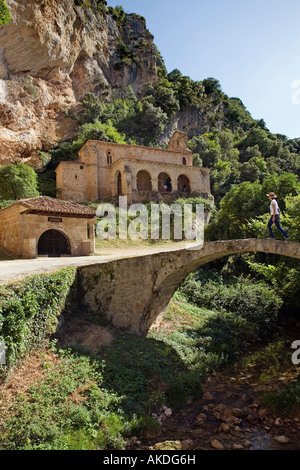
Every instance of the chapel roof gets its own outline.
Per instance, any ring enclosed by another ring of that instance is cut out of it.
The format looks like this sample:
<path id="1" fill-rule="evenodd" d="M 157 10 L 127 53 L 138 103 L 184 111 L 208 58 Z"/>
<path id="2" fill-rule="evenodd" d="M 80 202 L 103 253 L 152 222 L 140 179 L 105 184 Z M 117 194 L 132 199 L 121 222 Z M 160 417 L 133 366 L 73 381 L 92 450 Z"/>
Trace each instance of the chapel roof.
<path id="1" fill-rule="evenodd" d="M 97 212 L 93 209 L 80 204 L 76 203 L 72 201 L 66 201 L 53 198 L 46 196 L 40 196 L 38 197 L 18 200 L 12 205 L 19 204 L 23 206 L 31 211 L 40 212 L 65 214 L 69 215 L 95 217 Z"/>

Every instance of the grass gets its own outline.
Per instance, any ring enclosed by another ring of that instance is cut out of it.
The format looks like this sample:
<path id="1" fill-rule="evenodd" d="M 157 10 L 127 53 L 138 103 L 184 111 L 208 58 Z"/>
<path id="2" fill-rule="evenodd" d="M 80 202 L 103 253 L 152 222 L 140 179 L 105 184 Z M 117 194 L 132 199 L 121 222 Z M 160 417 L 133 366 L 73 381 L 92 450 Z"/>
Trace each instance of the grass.
<path id="1" fill-rule="evenodd" d="M 287 373 L 287 371 L 293 371 L 296 369 L 293 365 L 291 359 L 291 340 L 287 337 L 282 337 L 279 339 L 275 339 L 268 344 L 262 346 L 249 355 L 247 355 L 235 365 L 235 370 L 242 370 L 245 372 L 250 372 L 255 375 L 257 383 L 263 384 L 283 374 Z"/>
<path id="2" fill-rule="evenodd" d="M 179 247 L 178 243 L 186 243 L 186 241 L 178 240 L 180 241 L 165 240 L 159 239 L 161 240 L 153 240 L 149 239 L 143 240 L 144 239 L 133 240 L 129 238 L 126 240 L 115 239 L 105 240 L 100 239 L 96 237 L 95 242 L 95 250 L 112 249 L 140 248 L 146 247 L 146 248 L 158 246 L 174 245 Z"/>
<path id="3" fill-rule="evenodd" d="M 282 334 L 280 338 L 274 339 L 267 345 L 262 345 L 252 353 L 245 356 L 235 364 L 235 371 L 238 372 L 250 373 L 252 377 L 252 381 L 259 385 L 269 385 L 269 388 L 275 389 L 265 392 L 261 392 L 260 397 L 261 405 L 269 410 L 275 417 L 282 416 L 300 416 L 300 382 L 299 367 L 294 366 L 291 359 L 291 339 L 290 335 Z M 278 381 L 282 384 L 278 387 Z"/>
<path id="4" fill-rule="evenodd" d="M 123 436 L 127 423 L 118 409 L 120 398 L 102 388 L 101 364 L 91 361 L 88 357 L 78 356 L 67 351 L 60 351 L 58 360 L 42 364 L 48 370 L 42 380 L 28 388 L 25 393 L 19 393 L 14 399 L 0 433 L 1 437 L 0 449 L 10 450 L 21 449 L 26 450 L 75 449 L 88 450 L 97 449 L 102 450 L 108 448 L 121 450 L 125 448 L 125 442 Z"/>
<path id="5" fill-rule="evenodd" d="M 293 416 L 300 417 L 300 374 L 290 383 L 286 384 L 281 387 L 279 391 L 273 391 L 265 393 L 261 399 L 262 405 L 266 407 L 276 416 L 280 415 L 285 416 Z"/>

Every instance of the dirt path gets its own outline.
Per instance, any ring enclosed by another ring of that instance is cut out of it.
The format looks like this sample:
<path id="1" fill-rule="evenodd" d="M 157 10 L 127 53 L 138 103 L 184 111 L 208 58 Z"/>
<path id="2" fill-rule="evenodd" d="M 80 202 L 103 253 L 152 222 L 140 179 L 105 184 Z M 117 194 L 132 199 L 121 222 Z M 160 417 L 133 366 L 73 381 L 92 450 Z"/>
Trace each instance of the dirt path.
<path id="1" fill-rule="evenodd" d="M 277 379 L 277 384 L 273 382 L 262 386 L 257 384 L 254 377 L 249 374 L 233 374 L 227 371 L 212 374 L 207 380 L 203 388 L 203 397 L 197 402 L 192 402 L 183 409 L 174 413 L 163 422 L 161 434 L 155 438 L 138 441 L 134 438 L 131 442 L 130 448 L 136 449 L 177 450 L 300 450 L 300 419 L 296 417 L 284 417 L 272 416 L 266 409 L 261 406 L 259 398 L 262 392 L 273 389 L 282 382 L 282 378 Z"/>

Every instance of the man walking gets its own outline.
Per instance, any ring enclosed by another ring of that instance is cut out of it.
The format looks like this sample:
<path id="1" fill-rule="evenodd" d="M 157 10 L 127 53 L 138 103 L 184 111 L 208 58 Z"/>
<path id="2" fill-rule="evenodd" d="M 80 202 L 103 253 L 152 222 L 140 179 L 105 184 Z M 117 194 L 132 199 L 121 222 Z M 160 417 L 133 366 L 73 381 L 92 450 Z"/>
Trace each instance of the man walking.
<path id="1" fill-rule="evenodd" d="M 279 221 L 280 217 L 280 210 L 278 204 L 276 200 L 277 196 L 274 192 L 272 192 L 268 194 L 267 195 L 271 201 L 270 206 L 270 212 L 271 216 L 268 223 L 268 228 L 271 240 L 272 239 L 274 239 L 274 234 L 272 228 L 273 222 L 277 228 L 284 236 L 287 241 L 289 238 L 288 234 L 285 231 L 280 225 Z"/>

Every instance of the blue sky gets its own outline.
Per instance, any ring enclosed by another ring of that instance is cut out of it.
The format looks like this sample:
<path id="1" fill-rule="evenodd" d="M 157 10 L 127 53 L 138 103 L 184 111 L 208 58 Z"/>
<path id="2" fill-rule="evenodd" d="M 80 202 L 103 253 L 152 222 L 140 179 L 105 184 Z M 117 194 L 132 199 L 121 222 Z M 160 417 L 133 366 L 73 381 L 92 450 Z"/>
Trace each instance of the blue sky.
<path id="1" fill-rule="evenodd" d="M 226 95 L 240 97 L 254 119 L 264 119 L 271 132 L 284 134 L 291 138 L 300 137 L 300 0 L 253 0 L 249 1 L 239 0 L 139 0 L 107 0 L 109 6 L 122 5 L 126 13 L 138 13 L 146 18 L 147 27 L 154 36 L 154 41 L 162 56 L 169 72 L 176 68 L 194 80 L 201 80 L 208 77 L 213 77 L 219 80 Z"/>

